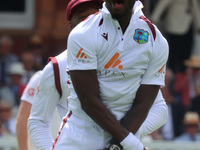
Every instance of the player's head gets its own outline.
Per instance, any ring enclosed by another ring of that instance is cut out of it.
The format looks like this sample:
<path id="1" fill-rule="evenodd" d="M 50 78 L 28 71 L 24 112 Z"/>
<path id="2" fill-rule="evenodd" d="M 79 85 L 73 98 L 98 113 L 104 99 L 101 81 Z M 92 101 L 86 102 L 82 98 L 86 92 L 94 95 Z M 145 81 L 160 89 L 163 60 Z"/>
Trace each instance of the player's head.
<path id="1" fill-rule="evenodd" d="M 67 19 L 69 22 L 71 28 L 75 27 L 78 24 L 90 15 L 96 12 L 101 8 L 102 8 L 102 2 L 103 4 L 104 0 L 71 0 L 68 5 L 66 9 L 66 15 Z"/>
<path id="2" fill-rule="evenodd" d="M 111 14 L 113 19 L 117 19 L 117 20 L 121 18 L 122 17 L 128 16 L 127 17 L 132 15 L 132 12 L 134 4 L 136 0 L 105 0 L 106 2 L 106 6 L 108 10 L 109 10 Z"/>

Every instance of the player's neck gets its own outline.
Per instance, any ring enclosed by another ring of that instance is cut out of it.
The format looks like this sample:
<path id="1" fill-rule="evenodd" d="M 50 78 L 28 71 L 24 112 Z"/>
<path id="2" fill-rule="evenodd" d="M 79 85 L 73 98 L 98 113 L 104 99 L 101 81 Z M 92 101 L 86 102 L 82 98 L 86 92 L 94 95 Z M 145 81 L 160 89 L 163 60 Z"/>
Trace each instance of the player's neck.
<path id="1" fill-rule="evenodd" d="M 126 30 L 130 22 L 130 20 L 132 16 L 132 14 L 130 14 L 130 15 L 119 18 L 118 21 L 121 27 L 123 33 L 125 33 Z"/>

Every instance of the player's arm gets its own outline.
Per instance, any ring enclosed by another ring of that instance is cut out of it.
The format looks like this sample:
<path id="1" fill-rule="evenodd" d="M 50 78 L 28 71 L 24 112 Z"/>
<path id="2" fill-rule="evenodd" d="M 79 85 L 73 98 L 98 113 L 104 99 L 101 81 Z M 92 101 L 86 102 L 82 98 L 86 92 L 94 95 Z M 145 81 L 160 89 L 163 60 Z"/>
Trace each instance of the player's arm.
<path id="1" fill-rule="evenodd" d="M 37 150 L 49 149 L 52 147 L 53 141 L 53 140 L 50 129 L 51 129 L 51 123 L 54 113 L 54 111 L 56 107 L 59 100 L 59 94 L 56 89 L 55 87 L 53 67 L 52 63 L 51 62 L 47 64 L 43 70 L 43 73 L 40 82 L 38 90 L 35 95 L 31 111 L 31 113 L 28 120 L 28 126 L 29 132 L 33 142 L 36 147 Z"/>
<path id="2" fill-rule="evenodd" d="M 34 95 L 35 91 L 36 90 L 40 80 L 41 75 L 41 71 L 38 71 L 32 76 L 27 85 L 22 95 L 21 100 L 20 106 L 19 109 L 16 120 L 16 133 L 18 144 L 18 149 L 23 150 L 27 150 L 28 148 L 28 137 L 27 124 L 28 118 L 30 114 L 30 112 L 32 105 Z"/>
<path id="3" fill-rule="evenodd" d="M 129 133 L 130 132 L 123 127 L 122 127 L 112 114 L 102 102 L 99 95 L 99 86 L 96 73 L 96 70 L 83 70 L 85 71 L 77 70 L 72 70 L 74 71 L 70 71 L 70 76 L 75 90 L 80 100 L 82 108 L 94 121 L 107 131 L 114 137 L 120 141 L 122 141 Z"/>
<path id="4" fill-rule="evenodd" d="M 21 150 L 28 150 L 28 137 L 27 122 L 30 112 L 32 104 L 29 103 L 23 100 L 22 99 L 20 105 L 16 120 L 16 134 L 18 145 L 18 149 Z"/>
<path id="5" fill-rule="evenodd" d="M 133 148 L 136 150 L 143 150 L 144 148 L 142 143 L 131 133 L 120 124 L 113 115 L 102 102 L 99 95 L 99 86 L 96 73 L 96 70 L 83 70 L 85 71 L 77 70 L 73 70 L 75 71 L 70 71 L 70 76 L 75 90 L 78 96 L 81 103 L 82 109 L 98 124 L 120 142 L 123 141 L 122 146 L 128 150 L 132 150 Z"/>
<path id="6" fill-rule="evenodd" d="M 134 134 L 137 132 L 141 125 L 143 123 L 146 118 L 151 107 L 154 101 L 155 100 L 157 95 L 160 88 L 160 86 L 158 85 L 141 85 L 138 90 L 136 94 L 136 96 L 133 104 L 131 108 L 127 113 L 123 119 L 121 120 L 121 124 L 130 131 Z"/>
<path id="7" fill-rule="evenodd" d="M 139 129 L 138 133 L 139 131 L 140 138 L 149 134 L 163 126 L 166 122 L 168 117 L 168 108 L 166 103 L 163 97 L 162 96 L 161 89 L 158 94 L 154 103 L 150 109 L 148 115 L 143 123 Z"/>

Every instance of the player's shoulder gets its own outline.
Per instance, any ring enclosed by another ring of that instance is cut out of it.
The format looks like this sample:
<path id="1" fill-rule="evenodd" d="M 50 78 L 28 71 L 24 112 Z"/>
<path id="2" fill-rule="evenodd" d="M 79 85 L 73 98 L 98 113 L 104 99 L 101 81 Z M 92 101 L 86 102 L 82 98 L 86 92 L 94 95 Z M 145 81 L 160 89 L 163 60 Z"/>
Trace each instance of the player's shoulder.
<path id="1" fill-rule="evenodd" d="M 55 57 L 58 62 L 65 62 L 67 58 L 67 50 L 64 51 Z"/>
<path id="2" fill-rule="evenodd" d="M 65 70 L 67 66 L 67 50 L 64 51 L 55 57 L 57 61 L 59 68 L 59 70 Z"/>
<path id="3" fill-rule="evenodd" d="M 70 33 L 69 38 L 78 39 L 82 38 L 87 39 L 89 37 L 90 37 L 98 32 L 99 23 L 101 19 L 101 14 L 97 12 L 96 14 L 91 15 L 83 21 L 76 26 Z"/>
<path id="4" fill-rule="evenodd" d="M 36 72 L 35 72 L 33 76 L 32 76 L 30 80 L 32 81 L 33 80 L 39 80 L 41 78 L 42 74 L 42 72 L 44 71 L 40 70 Z"/>

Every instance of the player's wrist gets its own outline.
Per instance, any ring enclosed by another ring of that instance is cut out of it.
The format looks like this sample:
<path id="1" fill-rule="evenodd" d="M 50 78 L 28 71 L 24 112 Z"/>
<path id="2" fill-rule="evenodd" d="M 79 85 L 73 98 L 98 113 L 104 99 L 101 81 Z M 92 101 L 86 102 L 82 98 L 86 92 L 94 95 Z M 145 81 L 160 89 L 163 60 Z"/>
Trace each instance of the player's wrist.
<path id="1" fill-rule="evenodd" d="M 134 150 L 132 149 L 137 150 L 144 150 L 144 147 L 141 141 L 134 135 L 132 135 L 134 134 L 130 132 L 126 138 L 119 143 L 122 145 L 122 146 L 124 150 Z"/>
<path id="2" fill-rule="evenodd" d="M 123 149 L 122 146 L 121 146 L 119 141 L 118 141 L 114 138 L 113 137 L 110 141 L 108 146 L 106 147 L 110 150 L 119 150 L 117 149 L 122 150 Z"/>
<path id="3" fill-rule="evenodd" d="M 108 150 L 122 150 L 122 147 L 116 144 L 109 144 L 107 147 Z"/>

